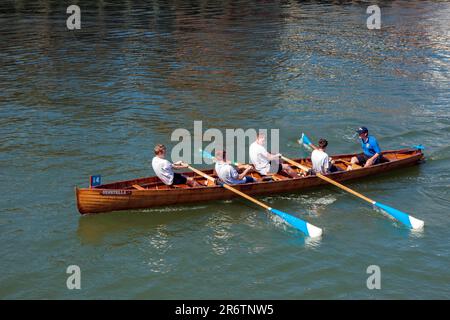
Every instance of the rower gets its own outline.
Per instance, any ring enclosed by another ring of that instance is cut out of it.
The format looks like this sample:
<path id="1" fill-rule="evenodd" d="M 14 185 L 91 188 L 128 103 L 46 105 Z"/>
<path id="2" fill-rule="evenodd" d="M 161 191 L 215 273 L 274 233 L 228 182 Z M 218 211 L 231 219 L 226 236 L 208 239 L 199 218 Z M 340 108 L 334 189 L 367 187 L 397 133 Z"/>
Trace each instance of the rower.
<path id="1" fill-rule="evenodd" d="M 328 145 L 328 140 L 321 138 L 318 142 L 318 147 L 311 144 L 314 149 L 311 155 L 311 160 L 313 168 L 313 172 L 317 173 L 326 174 L 336 172 L 341 170 L 334 165 L 334 161 L 329 157 L 325 150 Z"/>
<path id="2" fill-rule="evenodd" d="M 264 176 L 271 175 L 283 172 L 289 176 L 293 178 L 298 178 L 299 176 L 289 165 L 281 163 L 279 158 L 281 157 L 281 153 L 274 154 L 268 153 L 264 146 L 265 140 L 265 135 L 260 132 L 257 136 L 255 141 L 250 145 L 249 152 L 250 160 L 254 166 L 257 172 Z"/>
<path id="3" fill-rule="evenodd" d="M 215 154 L 216 162 L 215 166 L 215 170 L 221 182 L 228 184 L 239 184 L 255 182 L 255 180 L 250 176 L 246 176 L 249 171 L 252 170 L 252 166 L 248 165 L 243 166 L 244 170 L 240 175 L 237 170 L 227 161 L 226 156 L 226 151 L 218 150 Z"/>
<path id="4" fill-rule="evenodd" d="M 181 169 L 188 168 L 188 165 L 180 161 L 172 163 L 165 159 L 166 153 L 166 147 L 161 144 L 157 144 L 154 149 L 155 156 L 152 160 L 152 167 L 155 173 L 162 182 L 167 185 L 175 185 L 186 184 L 192 187 L 197 187 L 202 186 L 197 182 L 193 178 L 187 177 L 178 173 L 174 173 L 173 169 Z"/>
<path id="5" fill-rule="evenodd" d="M 351 164 L 358 164 L 362 166 L 367 167 L 374 165 L 386 160 L 382 157 L 380 148 L 376 139 L 374 136 L 369 136 L 367 127 L 361 127 L 356 130 L 361 140 L 361 144 L 363 151 L 363 153 L 351 158 Z M 352 170 L 352 166 L 350 164 L 346 170 Z"/>

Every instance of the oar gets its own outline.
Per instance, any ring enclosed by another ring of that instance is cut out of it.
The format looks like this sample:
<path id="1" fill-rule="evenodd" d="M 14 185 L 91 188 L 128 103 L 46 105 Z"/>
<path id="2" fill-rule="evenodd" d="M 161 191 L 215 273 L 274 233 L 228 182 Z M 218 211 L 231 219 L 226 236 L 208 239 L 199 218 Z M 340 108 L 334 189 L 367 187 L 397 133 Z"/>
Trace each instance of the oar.
<path id="1" fill-rule="evenodd" d="M 381 203 L 375 201 L 347 187 L 319 173 L 316 173 L 316 176 L 360 198 L 383 210 L 402 223 L 408 227 L 412 229 L 421 229 L 424 225 L 424 221 L 415 218 L 401 211 Z M 281 158 L 285 161 L 305 171 L 309 171 L 309 168 L 283 156 Z"/>
<path id="2" fill-rule="evenodd" d="M 315 226 L 296 217 L 276 209 L 272 208 L 261 202 L 251 197 L 227 184 L 223 184 L 223 187 L 262 207 L 271 212 L 277 215 L 283 219 L 292 226 L 301 231 L 306 235 L 312 238 L 322 236 L 322 229 Z M 211 181 L 215 179 L 208 175 L 203 172 L 192 167 L 188 165 L 188 168 L 192 171 L 205 178 Z"/>
<path id="3" fill-rule="evenodd" d="M 308 137 L 303 133 L 302 134 L 299 140 L 298 139 L 298 143 L 302 145 L 306 148 L 310 150 L 312 150 L 316 149 L 316 148 L 312 143 Z"/>

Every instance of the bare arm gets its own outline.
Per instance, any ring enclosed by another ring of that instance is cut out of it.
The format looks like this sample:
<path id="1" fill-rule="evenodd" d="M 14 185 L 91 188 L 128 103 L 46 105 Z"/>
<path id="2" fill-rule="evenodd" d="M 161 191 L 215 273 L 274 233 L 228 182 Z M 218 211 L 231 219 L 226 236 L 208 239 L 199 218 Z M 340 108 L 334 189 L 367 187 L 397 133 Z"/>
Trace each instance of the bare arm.
<path id="1" fill-rule="evenodd" d="M 252 166 L 247 166 L 247 168 L 240 174 L 238 178 L 240 179 L 238 180 L 242 180 L 252 168 Z"/>
<path id="2" fill-rule="evenodd" d="M 311 146 L 314 150 L 318 150 L 319 148 L 313 144 L 311 143 L 308 145 Z"/>
<path id="3" fill-rule="evenodd" d="M 373 162 L 378 158 L 379 154 L 380 153 L 377 153 L 369 159 L 367 161 L 365 165 L 365 167 L 373 165 Z"/>
<path id="4" fill-rule="evenodd" d="M 173 169 L 180 170 L 178 169 L 183 169 L 188 167 L 188 164 L 182 162 L 182 161 L 178 161 L 172 164 Z"/>
<path id="5" fill-rule="evenodd" d="M 267 156 L 268 160 L 275 160 L 280 158 L 281 156 L 281 154 L 280 153 L 274 154 L 270 154 L 272 153 L 267 152 Z"/>

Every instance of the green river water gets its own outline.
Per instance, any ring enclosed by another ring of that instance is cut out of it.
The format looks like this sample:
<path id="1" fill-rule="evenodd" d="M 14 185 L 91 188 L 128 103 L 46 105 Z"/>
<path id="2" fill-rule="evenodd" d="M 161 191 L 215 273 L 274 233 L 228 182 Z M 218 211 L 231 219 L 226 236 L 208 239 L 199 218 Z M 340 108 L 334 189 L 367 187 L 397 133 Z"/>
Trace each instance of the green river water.
<path id="1" fill-rule="evenodd" d="M 441 1 L 375 1 L 381 7 L 381 30 L 367 30 L 367 2 L 223 1 L 169 1 L 80 2 L 82 29 L 71 31 L 66 29 L 66 5 L 58 1 L 16 1 L 0 3 L 0 299 L 347 299 L 449 299 L 450 289 L 450 165 L 450 3 Z M 383 150 L 424 144 L 426 161 L 419 166 L 348 183 L 350 187 L 426 221 L 424 231 L 414 233 L 376 211 L 367 204 L 331 186 L 258 198 L 271 206 L 290 213 L 324 229 L 324 236 L 315 242 L 269 216 L 264 211 L 240 199 L 104 214 L 82 217 L 76 209 L 74 186 L 87 186 L 90 174 L 101 174 L 104 182 L 154 175 L 150 164 L 153 146 L 159 142 L 174 147 L 169 135 L 177 128 L 192 130 L 195 120 L 203 120 L 203 128 L 274 128 L 280 130 L 280 152 L 290 157 L 309 156 L 296 142 L 303 130 L 315 140 L 323 136 L 329 140 L 329 154 L 359 152 L 360 147 L 353 130 L 364 124 L 378 139 Z M 81 270 L 81 290 L 67 290 L 67 266 L 78 265 Z M 369 265 L 379 265 L 381 272 L 381 290 L 369 290 L 366 285 Z"/>

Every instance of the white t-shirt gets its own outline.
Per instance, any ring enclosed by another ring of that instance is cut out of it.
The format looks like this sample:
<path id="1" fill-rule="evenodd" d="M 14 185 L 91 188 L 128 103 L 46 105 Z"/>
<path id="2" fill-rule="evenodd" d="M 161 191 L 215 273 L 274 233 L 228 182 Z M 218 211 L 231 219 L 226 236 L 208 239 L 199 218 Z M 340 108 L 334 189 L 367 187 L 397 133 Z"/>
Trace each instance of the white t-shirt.
<path id="1" fill-rule="evenodd" d="M 249 152 L 250 161 L 251 161 L 255 168 L 260 174 L 265 175 L 270 171 L 270 163 L 268 159 L 268 153 L 266 149 L 255 141 L 250 145 Z"/>
<path id="2" fill-rule="evenodd" d="M 243 179 L 239 180 L 239 174 L 235 168 L 229 164 L 228 163 L 220 162 L 216 162 L 215 166 L 215 170 L 220 180 L 227 184 L 241 184 L 246 182 L 246 179 Z"/>
<path id="3" fill-rule="evenodd" d="M 313 169 L 316 173 L 326 174 L 329 173 L 330 163 L 329 157 L 328 154 L 323 151 L 319 150 L 314 150 L 312 153 L 311 158 Z"/>
<path id="4" fill-rule="evenodd" d="M 167 185 L 171 185 L 173 182 L 174 174 L 172 165 L 168 160 L 155 156 L 152 161 L 152 167 L 155 173 L 162 182 Z"/>

